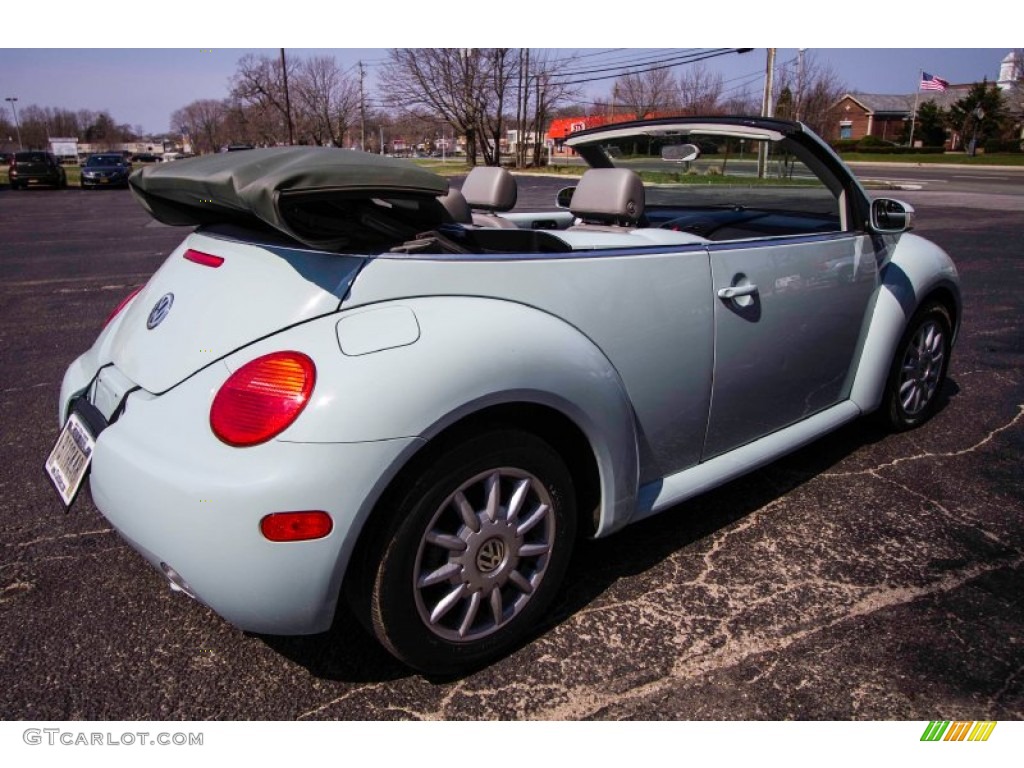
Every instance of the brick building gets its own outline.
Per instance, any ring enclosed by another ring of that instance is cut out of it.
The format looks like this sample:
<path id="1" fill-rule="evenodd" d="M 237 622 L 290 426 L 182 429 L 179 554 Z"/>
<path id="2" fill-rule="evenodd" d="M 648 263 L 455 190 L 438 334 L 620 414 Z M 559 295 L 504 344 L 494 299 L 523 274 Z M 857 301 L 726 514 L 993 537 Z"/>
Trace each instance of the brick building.
<path id="1" fill-rule="evenodd" d="M 959 84 L 951 84 L 943 91 L 920 91 L 916 94 L 871 94 L 852 92 L 846 94 L 836 103 L 834 113 L 836 117 L 833 130 L 828 138 L 858 140 L 867 136 L 873 136 L 883 140 L 899 142 L 903 137 L 905 126 L 909 125 L 916 99 L 917 106 L 930 101 L 943 110 L 967 95 L 974 83 Z M 1018 88 L 1018 78 L 1024 67 L 1018 60 L 1016 52 L 1011 52 L 1001 61 L 998 79 L 994 82 L 1004 91 Z"/>

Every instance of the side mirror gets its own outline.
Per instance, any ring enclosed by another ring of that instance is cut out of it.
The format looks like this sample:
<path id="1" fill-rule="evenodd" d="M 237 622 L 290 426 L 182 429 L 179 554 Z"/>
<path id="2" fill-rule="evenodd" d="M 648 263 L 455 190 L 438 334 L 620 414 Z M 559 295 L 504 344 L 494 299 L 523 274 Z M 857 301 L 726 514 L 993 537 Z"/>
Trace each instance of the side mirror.
<path id="1" fill-rule="evenodd" d="M 661 152 L 662 159 L 666 161 L 679 162 L 690 162 L 697 159 L 700 153 L 699 147 L 694 144 L 684 144 L 680 145 L 670 145 L 662 147 Z"/>
<path id="2" fill-rule="evenodd" d="M 571 204 L 575 189 L 575 187 L 567 187 L 562 189 L 557 193 L 556 200 L 556 206 L 561 209 L 569 209 Z"/>
<path id="3" fill-rule="evenodd" d="M 872 201 L 870 212 L 870 226 L 873 231 L 880 234 L 896 234 L 909 231 L 913 228 L 914 208 L 909 204 L 898 200 L 885 198 L 879 198 Z"/>

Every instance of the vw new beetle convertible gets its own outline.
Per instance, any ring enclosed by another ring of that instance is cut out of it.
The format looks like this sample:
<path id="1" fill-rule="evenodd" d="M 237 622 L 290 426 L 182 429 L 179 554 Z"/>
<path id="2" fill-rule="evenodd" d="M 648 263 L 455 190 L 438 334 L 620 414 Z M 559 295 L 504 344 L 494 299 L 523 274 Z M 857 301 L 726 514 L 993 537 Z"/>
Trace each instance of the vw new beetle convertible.
<path id="1" fill-rule="evenodd" d="M 328 630 L 343 599 L 397 658 L 425 673 L 454 674 L 508 653 L 527 637 L 553 601 L 578 536 L 602 537 L 744 474 L 871 412 L 898 431 L 918 426 L 935 412 L 962 313 L 957 270 L 942 249 L 911 233 L 913 209 L 895 199 L 871 199 L 831 149 L 802 124 L 769 119 L 688 117 L 615 124 L 574 134 L 565 142 L 589 167 L 548 211 L 516 212 L 516 179 L 500 168 L 477 168 L 456 191 L 443 178 L 403 161 L 337 149 L 290 147 L 209 156 L 140 169 L 130 178 L 134 194 L 157 220 L 195 228 L 144 286 L 116 308 L 92 348 L 70 365 L 58 401 L 61 433 L 45 466 L 67 506 L 85 480 L 101 513 L 171 584 L 246 631 L 271 634 L 310 634 Z"/>

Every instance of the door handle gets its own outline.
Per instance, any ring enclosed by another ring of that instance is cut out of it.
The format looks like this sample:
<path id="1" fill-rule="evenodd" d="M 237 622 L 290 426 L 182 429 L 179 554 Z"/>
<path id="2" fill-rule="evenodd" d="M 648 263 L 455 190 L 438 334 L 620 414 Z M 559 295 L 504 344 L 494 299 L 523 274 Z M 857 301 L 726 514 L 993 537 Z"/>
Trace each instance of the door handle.
<path id="1" fill-rule="evenodd" d="M 719 289 L 716 296 L 724 300 L 730 300 L 742 297 L 752 296 L 757 293 L 758 289 L 755 284 L 745 284 Z"/>

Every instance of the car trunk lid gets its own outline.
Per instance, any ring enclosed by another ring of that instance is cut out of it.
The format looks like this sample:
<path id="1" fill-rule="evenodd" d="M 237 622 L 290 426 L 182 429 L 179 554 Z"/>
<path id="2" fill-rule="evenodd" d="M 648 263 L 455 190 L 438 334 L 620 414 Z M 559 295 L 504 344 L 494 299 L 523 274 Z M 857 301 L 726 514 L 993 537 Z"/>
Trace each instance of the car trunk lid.
<path id="1" fill-rule="evenodd" d="M 160 393 L 239 348 L 291 326 L 336 311 L 365 259 L 355 256 L 344 256 L 277 244 L 272 236 L 255 241 L 228 226 L 191 234 L 145 285 L 112 331 L 111 360 L 127 377 L 149 392 Z"/>

